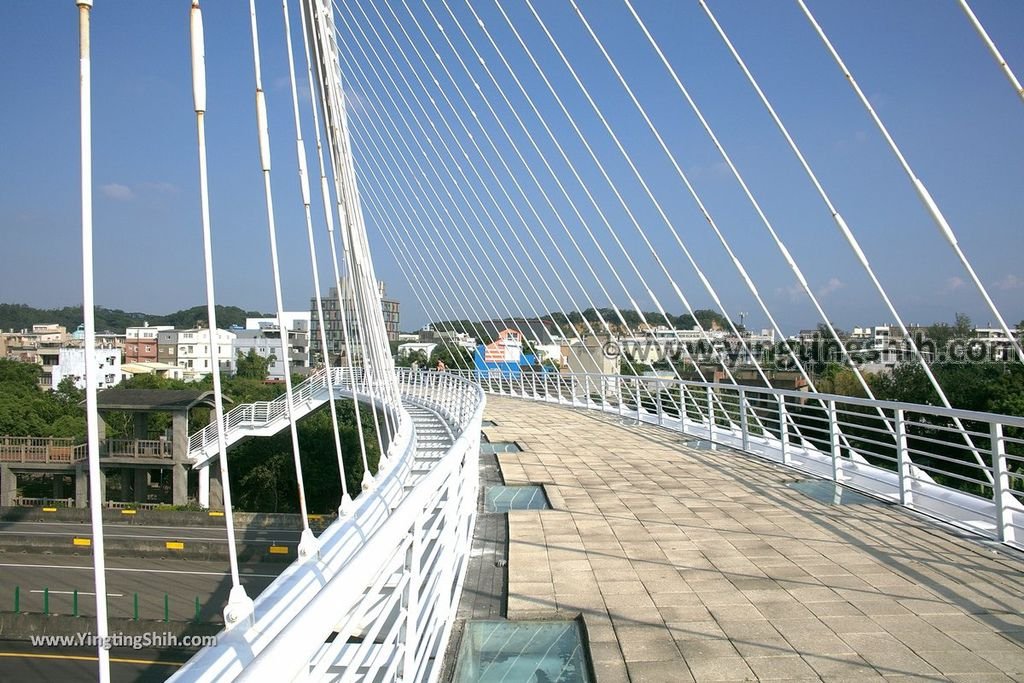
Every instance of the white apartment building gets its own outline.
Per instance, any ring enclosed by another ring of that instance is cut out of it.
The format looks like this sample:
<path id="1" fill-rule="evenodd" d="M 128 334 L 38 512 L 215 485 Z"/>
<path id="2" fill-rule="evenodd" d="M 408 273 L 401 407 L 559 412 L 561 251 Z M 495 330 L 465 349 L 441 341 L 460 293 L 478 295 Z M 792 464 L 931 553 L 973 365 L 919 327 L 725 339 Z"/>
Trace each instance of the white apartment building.
<path id="1" fill-rule="evenodd" d="M 58 365 L 53 366 L 51 378 L 52 382 L 52 389 L 56 390 L 61 381 L 66 377 L 73 378 L 78 388 L 84 389 L 86 384 L 86 368 L 85 349 L 81 347 L 62 347 L 59 351 Z M 97 379 L 97 387 L 101 390 L 115 386 L 120 383 L 123 377 L 121 369 L 122 353 L 121 349 L 96 347 L 95 351 L 94 366 Z"/>
<path id="2" fill-rule="evenodd" d="M 264 357 L 273 357 L 274 361 L 268 369 L 269 379 L 283 380 L 285 376 L 285 364 L 281 357 L 281 333 L 275 316 L 271 318 L 246 318 L 246 329 L 235 331 L 236 336 L 233 342 L 233 359 L 239 354 L 246 355 L 251 350 Z M 285 312 L 283 317 L 287 332 L 289 370 L 293 373 L 304 374 L 310 367 L 311 350 L 309 346 L 310 340 L 310 312 Z"/>
<path id="3" fill-rule="evenodd" d="M 159 352 L 161 361 L 171 363 L 183 369 L 185 381 L 196 381 L 211 373 L 210 355 L 211 334 L 209 328 L 194 328 L 183 330 L 166 330 L 159 333 Z M 233 343 L 236 337 L 235 333 L 225 330 L 217 329 L 214 338 L 217 345 L 217 354 L 222 372 L 230 373 L 234 371 Z"/>

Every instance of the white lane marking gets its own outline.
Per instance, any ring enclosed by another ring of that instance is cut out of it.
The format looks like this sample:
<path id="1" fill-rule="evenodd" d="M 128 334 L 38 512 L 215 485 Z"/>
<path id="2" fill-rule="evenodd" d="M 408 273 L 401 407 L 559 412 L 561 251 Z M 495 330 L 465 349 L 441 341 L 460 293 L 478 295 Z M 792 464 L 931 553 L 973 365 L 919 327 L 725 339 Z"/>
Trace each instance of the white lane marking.
<path id="1" fill-rule="evenodd" d="M 0 525 L 4 524 L 13 526 L 24 525 L 57 526 L 72 526 L 79 525 L 85 527 L 92 526 L 87 522 L 78 523 L 72 522 L 30 522 L 16 521 L 14 522 L 0 522 Z M 105 523 L 104 528 L 116 527 L 119 528 L 152 529 L 166 529 L 179 530 L 183 527 L 177 526 L 143 525 L 137 524 L 121 524 Z M 294 533 L 298 534 L 301 530 L 295 529 L 269 528 L 257 528 L 253 529 L 247 529 L 244 533 L 273 533 L 277 532 Z M 201 528 L 210 529 L 212 532 L 225 530 L 221 527 L 215 525 L 210 527 L 192 527 L 195 528 Z"/>
<path id="2" fill-rule="evenodd" d="M 212 572 L 132 568 L 115 568 L 107 567 L 106 572 L 127 572 L 196 575 L 229 576 L 228 572 Z M 31 564 L 0 563 L 0 567 L 17 568 L 62 569 L 94 570 L 92 566 L 51 565 Z M 277 575 L 250 573 L 241 573 L 239 578 L 277 578 Z"/>
<path id="3" fill-rule="evenodd" d="M 71 591 L 49 590 L 48 594 L 58 594 L 71 595 L 75 592 Z M 124 594 L 116 593 L 107 593 L 107 597 L 124 597 Z M 95 596 L 94 592 L 77 591 L 79 595 L 84 595 Z M 43 593 L 46 591 L 33 589 L 30 593 Z"/>
<path id="4" fill-rule="evenodd" d="M 226 538 L 212 537 L 186 537 L 167 535 L 116 534 L 105 534 L 105 538 L 146 539 L 170 539 L 182 541 L 196 541 L 222 543 L 226 543 Z M 40 536 L 44 535 L 55 536 L 73 536 L 76 534 L 61 532 L 39 532 L 25 533 L 13 531 L 0 531 L 0 534 L 19 535 L 26 536 Z M 92 533 L 78 534 L 82 537 L 90 537 Z M 274 542 L 277 539 L 260 539 L 258 540 Z"/>

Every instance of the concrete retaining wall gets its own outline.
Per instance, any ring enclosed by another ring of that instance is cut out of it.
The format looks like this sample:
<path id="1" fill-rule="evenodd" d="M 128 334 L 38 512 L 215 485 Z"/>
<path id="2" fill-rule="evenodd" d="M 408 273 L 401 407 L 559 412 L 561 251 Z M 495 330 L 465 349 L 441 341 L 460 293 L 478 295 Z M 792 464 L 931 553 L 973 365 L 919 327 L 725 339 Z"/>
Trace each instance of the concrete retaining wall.
<path id="1" fill-rule="evenodd" d="M 203 561 L 227 561 L 228 557 L 226 541 L 172 541 L 156 539 L 104 538 L 104 555 L 112 556 L 165 559 L 173 558 Z M 0 556 L 17 563 L 17 556 L 23 554 L 47 554 L 92 556 L 92 546 L 87 537 L 82 537 L 77 541 L 70 537 L 39 536 L 13 534 L 0 537 Z M 296 559 L 296 543 L 277 543 L 273 545 L 267 543 L 246 543 L 238 545 L 239 559 L 243 561 L 290 562 Z"/>
<path id="2" fill-rule="evenodd" d="M 223 515 L 216 512 L 201 512 L 166 510 L 146 510 L 126 511 L 106 508 L 103 512 L 103 523 L 136 524 L 143 526 L 196 527 L 223 527 L 225 523 Z M 77 522 L 88 524 L 90 520 L 89 509 L 59 508 L 49 512 L 40 507 L 2 507 L 0 511 L 0 522 Z M 297 514 L 235 512 L 233 516 L 236 530 L 242 531 L 247 528 L 259 529 L 273 528 L 298 530 L 302 528 L 301 516 Z M 310 515 L 310 526 L 316 530 L 327 526 L 334 519 L 333 515 Z"/>

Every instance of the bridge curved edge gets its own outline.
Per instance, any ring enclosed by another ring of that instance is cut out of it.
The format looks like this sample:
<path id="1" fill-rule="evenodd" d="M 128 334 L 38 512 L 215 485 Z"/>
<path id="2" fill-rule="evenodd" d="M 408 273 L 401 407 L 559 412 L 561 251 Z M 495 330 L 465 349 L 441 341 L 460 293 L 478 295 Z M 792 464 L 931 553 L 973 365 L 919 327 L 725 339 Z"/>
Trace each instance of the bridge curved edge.
<path id="1" fill-rule="evenodd" d="M 331 679 L 346 671 L 371 671 L 385 679 L 432 680 L 438 673 L 465 574 L 476 513 L 480 427 L 486 397 L 479 385 L 446 373 L 406 373 L 399 376 L 403 405 L 391 407 L 401 416 L 400 429 L 389 449 L 388 464 L 373 488 L 357 497 L 355 513 L 334 522 L 320 537 L 320 556 L 317 560 L 294 563 L 256 598 L 253 622 L 220 632 L 217 645 L 200 650 L 170 681 L 291 680 L 295 678 Z M 447 449 L 425 472 L 417 462 L 422 453 L 416 427 L 448 433 Z"/>

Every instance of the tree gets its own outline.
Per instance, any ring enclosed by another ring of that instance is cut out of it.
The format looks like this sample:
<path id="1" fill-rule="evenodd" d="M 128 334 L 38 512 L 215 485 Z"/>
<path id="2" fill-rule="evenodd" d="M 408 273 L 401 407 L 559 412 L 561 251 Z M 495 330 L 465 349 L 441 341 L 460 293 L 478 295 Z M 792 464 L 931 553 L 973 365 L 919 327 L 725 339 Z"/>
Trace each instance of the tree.
<path id="1" fill-rule="evenodd" d="M 272 354 L 265 357 L 257 353 L 254 349 L 250 349 L 244 356 L 240 351 L 236 354 L 236 376 L 241 378 L 252 379 L 263 381 L 267 379 L 270 366 L 276 361 L 276 357 Z"/>
<path id="2" fill-rule="evenodd" d="M 426 368 L 430 359 L 424 351 L 413 351 L 412 353 L 408 353 L 395 359 L 394 364 L 400 368 L 413 368 L 414 361 L 418 368 Z"/>
<path id="3" fill-rule="evenodd" d="M 955 317 L 955 322 L 952 329 L 954 334 L 954 338 L 959 339 L 967 339 L 973 334 L 974 327 L 970 317 L 962 313 L 957 313 Z"/>
<path id="4" fill-rule="evenodd" d="M 451 346 L 446 344 L 442 344 L 437 347 L 431 355 L 428 362 L 428 368 L 435 368 L 439 360 L 443 362 L 446 367 L 454 370 L 472 368 L 474 365 L 472 356 L 469 351 L 459 346 Z"/>

